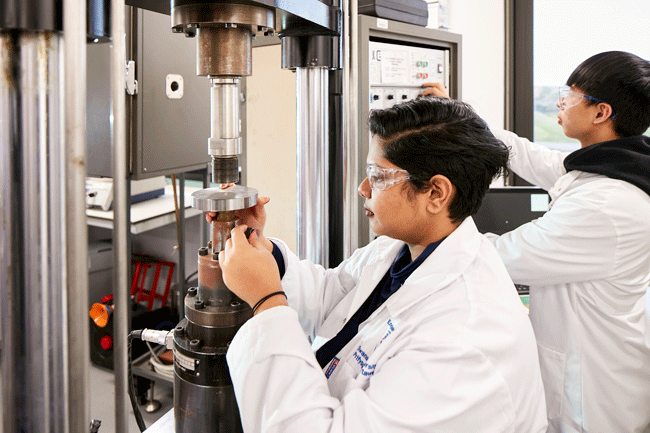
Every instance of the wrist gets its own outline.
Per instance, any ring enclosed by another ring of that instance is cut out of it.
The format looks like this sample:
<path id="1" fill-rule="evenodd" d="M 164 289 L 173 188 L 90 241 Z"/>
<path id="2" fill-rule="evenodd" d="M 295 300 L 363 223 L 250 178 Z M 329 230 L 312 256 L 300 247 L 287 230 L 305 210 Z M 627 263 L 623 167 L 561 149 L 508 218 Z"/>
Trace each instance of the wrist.
<path id="1" fill-rule="evenodd" d="M 274 307 L 281 306 L 288 306 L 286 295 L 283 291 L 279 290 L 263 297 L 253 306 L 253 314 L 256 315 L 263 311 Z"/>

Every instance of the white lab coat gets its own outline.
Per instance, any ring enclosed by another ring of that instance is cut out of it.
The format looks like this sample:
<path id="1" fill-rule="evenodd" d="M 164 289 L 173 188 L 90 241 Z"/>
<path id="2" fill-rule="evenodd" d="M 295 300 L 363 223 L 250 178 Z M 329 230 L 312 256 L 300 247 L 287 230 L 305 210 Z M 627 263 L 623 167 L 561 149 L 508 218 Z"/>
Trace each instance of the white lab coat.
<path id="1" fill-rule="evenodd" d="M 566 154 L 537 145 L 506 131 L 494 131 L 495 135 L 513 148 L 510 165 L 515 173 L 549 192 L 551 210 L 542 217 L 502 236 L 488 235 L 502 258 L 514 282 L 530 286 L 530 316 L 537 339 L 547 401 L 549 432 L 627 433 L 650 432 L 650 330 L 644 304 L 646 290 L 650 284 L 650 196 L 630 183 L 576 170 L 567 173 L 563 165 Z"/>
<path id="2" fill-rule="evenodd" d="M 533 332 L 525 310 L 505 269 L 489 241 L 478 232 L 472 218 L 467 218 L 413 273 L 401 288 L 360 325 L 359 333 L 338 353 L 339 362 L 321 369 L 314 355 L 314 350 L 337 333 L 369 295 L 388 270 L 404 243 L 383 236 L 357 252 L 336 269 L 326 270 L 307 261 L 301 261 L 279 242 L 287 267 L 282 283 L 291 307 L 276 307 L 262 312 L 243 325 L 229 347 L 227 358 L 245 432 L 317 433 L 322 432 L 444 432 L 537 433 L 546 431 L 545 402 Z"/>

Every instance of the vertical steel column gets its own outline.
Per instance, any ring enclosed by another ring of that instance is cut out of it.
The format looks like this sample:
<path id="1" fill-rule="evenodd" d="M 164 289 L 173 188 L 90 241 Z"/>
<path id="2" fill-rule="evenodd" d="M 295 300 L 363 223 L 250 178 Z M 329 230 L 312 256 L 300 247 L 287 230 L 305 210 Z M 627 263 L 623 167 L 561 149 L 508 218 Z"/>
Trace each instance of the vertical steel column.
<path id="1" fill-rule="evenodd" d="M 4 180 L 0 189 L 0 211 L 3 221 L 0 243 L 0 261 L 5 266 L 0 284 L 0 331 L 2 335 L 2 356 L 0 360 L 3 404 L 2 431 L 8 433 L 28 431 L 51 432 L 75 432 L 87 429 L 88 409 L 86 397 L 88 354 L 87 321 L 79 320 L 87 314 L 87 247 L 85 233 L 85 201 L 79 209 L 68 200 L 68 187 L 75 182 L 65 174 L 75 171 L 74 165 L 84 170 L 83 155 L 73 154 L 65 143 L 80 135 L 68 130 L 68 124 L 79 122 L 82 148 L 85 153 L 85 68 L 80 78 L 82 107 L 73 100 L 65 104 L 68 139 L 64 139 L 63 77 L 64 63 L 75 64 L 85 51 L 70 58 L 59 33 L 48 31 L 7 31 L 0 34 L 0 177 Z M 68 24 L 83 22 L 81 35 L 85 43 L 85 14 L 68 18 Z M 80 35 L 68 34 L 68 43 L 73 40 Z M 73 217 L 79 226 L 73 227 Z"/>
<path id="2" fill-rule="evenodd" d="M 178 239 L 179 264 L 178 269 L 178 274 L 180 285 L 180 289 L 183 297 L 186 295 L 185 282 L 186 253 L 185 248 L 186 245 L 185 238 L 185 173 L 181 172 L 178 176 L 179 184 L 179 213 L 178 230 L 179 234 Z"/>
<path id="3" fill-rule="evenodd" d="M 359 84 L 358 79 L 359 66 L 358 61 L 359 50 L 358 41 L 358 2 L 354 0 L 342 0 L 343 38 L 342 46 L 343 92 L 343 127 L 343 160 L 344 172 L 343 187 L 344 191 L 343 212 L 343 260 L 347 259 L 359 247 L 358 231 L 359 223 L 358 212 L 359 200 L 357 190 L 360 181 L 358 173 L 359 126 L 358 105 Z"/>
<path id="4" fill-rule="evenodd" d="M 329 87 L 328 69 L 323 67 L 310 68 L 306 67 L 296 67 L 297 102 L 297 159 L 298 173 L 297 177 L 298 225 L 298 257 L 323 265 L 327 269 L 329 262 L 329 209 L 328 196 L 329 174 L 329 111 L 328 107 Z"/>
<path id="5" fill-rule="evenodd" d="M 69 419 L 69 427 L 64 431 L 79 432 L 88 428 L 90 408 L 88 389 L 90 364 L 89 357 L 88 284 L 88 235 L 86 221 L 85 183 L 86 169 L 86 2 L 75 0 L 63 0 L 64 55 L 65 133 L 62 147 L 65 153 L 65 189 L 61 188 L 65 201 L 66 264 L 67 276 L 65 293 L 67 298 L 62 305 L 67 305 L 67 339 L 65 343 L 67 350 L 67 383 L 68 401 L 66 419 Z"/>
<path id="6" fill-rule="evenodd" d="M 203 216 L 200 220 L 200 228 L 201 232 L 200 239 L 200 245 L 203 246 L 207 245 L 208 241 L 210 238 L 210 228 L 206 220 Z M 202 186 L 204 190 L 210 187 L 210 166 L 207 166 L 205 170 L 202 174 Z"/>
<path id="7" fill-rule="evenodd" d="M 129 413 L 127 365 L 127 338 L 129 330 L 130 294 L 129 278 L 131 266 L 129 240 L 128 241 L 130 222 L 129 207 L 129 195 L 127 161 L 125 76 L 125 0 L 112 0 L 111 5 L 111 31 L 113 47 L 111 58 L 111 77 L 113 166 L 114 195 L 113 199 L 114 215 L 113 245 L 114 253 L 113 287 L 114 301 L 114 333 L 115 411 L 115 432 L 126 432 L 130 429 L 127 420 Z"/>
<path id="8" fill-rule="evenodd" d="M 12 211 L 14 207 L 14 197 L 13 192 L 16 184 L 11 180 L 15 177 L 12 170 L 14 125 L 13 106 L 15 102 L 15 86 L 9 74 L 4 73 L 0 78 L 0 178 L 5 179 L 0 185 L 0 214 L 3 224 L 0 228 L 0 262 L 7 269 L 0 278 L 0 296 L 4 300 L 0 305 L 0 339 L 2 346 L 0 358 L 0 397 L 3 402 L 3 408 L 0 412 L 0 431 L 7 432 L 11 431 L 9 421 L 15 419 L 15 407 L 18 402 L 12 392 L 15 387 L 13 381 L 15 377 L 14 370 L 15 363 L 14 354 L 16 344 L 13 333 L 13 317 L 16 292 L 14 288 L 18 283 L 15 275 L 10 270 L 17 272 L 16 260 L 13 244 L 12 233 L 16 232 L 13 226 L 14 215 Z M 0 32 L 0 71 L 7 71 L 11 68 L 13 43 L 11 34 Z"/>

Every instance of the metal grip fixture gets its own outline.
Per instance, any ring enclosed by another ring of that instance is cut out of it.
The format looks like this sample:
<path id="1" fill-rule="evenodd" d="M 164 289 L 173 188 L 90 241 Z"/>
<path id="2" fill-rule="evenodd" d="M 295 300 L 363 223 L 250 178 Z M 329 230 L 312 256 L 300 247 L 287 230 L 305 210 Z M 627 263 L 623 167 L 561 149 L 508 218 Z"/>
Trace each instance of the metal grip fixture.
<path id="1" fill-rule="evenodd" d="M 242 431 L 241 421 L 225 356 L 228 346 L 238 330 L 253 314 L 252 309 L 225 286 L 217 254 L 223 249 L 232 229 L 237 223 L 235 211 L 253 206 L 257 203 L 257 190 L 240 186 L 232 186 L 227 188 L 210 188 L 197 191 L 192 194 L 192 206 L 200 210 L 216 212 L 212 225 L 211 242 L 198 250 L 198 287 L 190 288 L 184 300 L 185 317 L 174 330 L 174 362 L 175 368 L 174 391 L 175 431 L 181 433 L 200 431 L 237 433 Z"/>
<path id="2" fill-rule="evenodd" d="M 239 179 L 239 171 L 237 155 L 241 153 L 241 146 L 239 104 L 239 91 L 238 87 L 239 77 L 229 78 L 218 77 L 220 78 L 211 78 L 211 136 L 208 140 L 208 153 L 212 156 L 213 168 L 212 183 L 237 183 Z"/>
<path id="3" fill-rule="evenodd" d="M 252 32 L 249 28 L 235 24 L 225 24 L 220 26 L 215 25 L 198 28 L 197 33 L 197 75 L 206 76 L 248 76 L 252 74 Z"/>
<path id="4" fill-rule="evenodd" d="M 239 167 L 238 156 L 241 152 L 241 146 L 238 83 L 242 76 L 252 75 L 252 40 L 258 32 L 266 35 L 273 34 L 275 22 L 275 9 L 271 7 L 251 4 L 239 4 L 224 2 L 196 2 L 192 0 L 172 0 L 171 5 L 172 31 L 191 37 L 197 36 L 197 75 L 208 76 L 211 81 L 211 135 L 208 141 L 208 152 L 212 159 L 212 182 L 222 184 L 239 182 Z"/>

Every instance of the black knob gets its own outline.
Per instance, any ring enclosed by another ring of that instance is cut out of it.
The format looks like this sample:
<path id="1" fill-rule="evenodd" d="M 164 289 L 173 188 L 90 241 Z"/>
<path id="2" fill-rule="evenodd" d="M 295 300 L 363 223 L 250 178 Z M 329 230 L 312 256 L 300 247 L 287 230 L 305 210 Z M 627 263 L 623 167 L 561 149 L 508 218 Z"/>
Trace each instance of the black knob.
<path id="1" fill-rule="evenodd" d="M 197 295 L 197 289 L 196 287 L 192 287 L 188 289 L 188 296 L 193 297 Z"/>
<path id="2" fill-rule="evenodd" d="M 202 247 L 198 249 L 199 255 L 199 256 L 203 256 L 208 255 L 209 251 L 210 250 L 206 247 Z"/>
<path id="3" fill-rule="evenodd" d="M 391 100 L 394 99 L 394 95 L 390 94 L 392 95 L 388 95 L 387 99 Z"/>
<path id="4" fill-rule="evenodd" d="M 200 300 L 196 300 L 194 304 L 195 309 L 200 310 L 204 308 L 204 302 Z"/>

